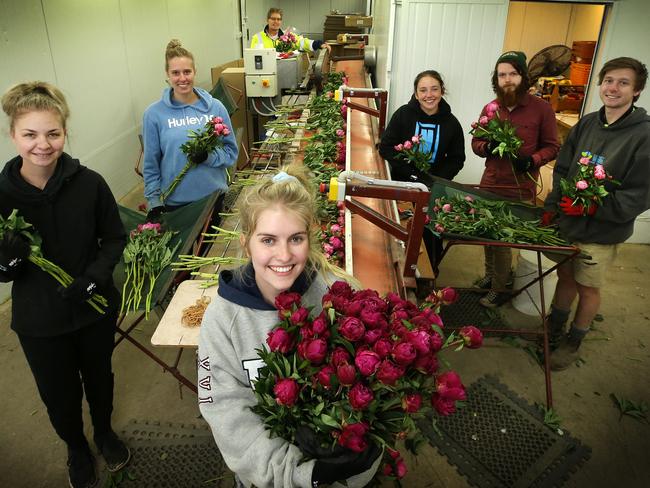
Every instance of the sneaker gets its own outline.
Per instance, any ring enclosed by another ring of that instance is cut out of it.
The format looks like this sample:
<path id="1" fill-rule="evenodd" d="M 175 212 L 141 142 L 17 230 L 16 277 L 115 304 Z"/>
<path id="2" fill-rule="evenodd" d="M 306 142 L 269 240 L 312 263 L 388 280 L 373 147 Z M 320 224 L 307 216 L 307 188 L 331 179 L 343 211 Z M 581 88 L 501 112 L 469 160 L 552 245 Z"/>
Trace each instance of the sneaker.
<path id="1" fill-rule="evenodd" d="M 474 285 L 479 288 L 484 289 L 489 289 L 491 288 L 492 278 L 487 276 L 483 276 L 485 277 L 480 278 L 474 282 Z"/>
<path id="2" fill-rule="evenodd" d="M 96 444 L 106 463 L 108 471 L 115 472 L 119 470 L 129 462 L 131 455 L 129 448 L 121 441 L 115 433 L 111 430 L 107 435 L 95 439 Z"/>
<path id="3" fill-rule="evenodd" d="M 487 308 L 495 308 L 507 302 L 510 298 L 510 294 L 506 293 L 501 293 L 493 291 L 490 291 L 479 300 L 479 304 Z"/>
<path id="4" fill-rule="evenodd" d="M 569 341 L 568 335 L 564 335 L 561 339 L 558 346 L 551 352 L 550 359 L 550 367 L 552 371 L 561 371 L 567 369 L 579 359 L 579 344 L 577 345 Z"/>
<path id="5" fill-rule="evenodd" d="M 474 282 L 474 286 L 483 289 L 490 289 L 492 286 L 492 278 L 486 275 L 478 279 Z M 507 281 L 505 285 L 506 288 L 512 288 L 514 281 L 514 272 L 510 271 Z"/>
<path id="6" fill-rule="evenodd" d="M 95 469 L 95 461 L 93 456 L 88 447 L 77 449 L 68 449 L 68 458 L 67 462 L 69 479 L 69 486 L 72 488 L 90 488 L 95 486 L 98 480 Z"/>

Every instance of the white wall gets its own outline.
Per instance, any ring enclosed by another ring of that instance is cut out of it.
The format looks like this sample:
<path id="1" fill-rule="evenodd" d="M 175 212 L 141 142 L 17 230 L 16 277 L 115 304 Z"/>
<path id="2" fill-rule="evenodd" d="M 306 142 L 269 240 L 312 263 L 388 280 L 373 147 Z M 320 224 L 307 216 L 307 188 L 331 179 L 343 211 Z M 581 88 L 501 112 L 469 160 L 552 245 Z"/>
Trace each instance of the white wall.
<path id="1" fill-rule="evenodd" d="M 235 34 L 238 30 L 238 0 L 96 0 L 84 2 L 70 0 L 7 0 L 0 2 L 0 92 L 4 93 L 9 86 L 21 81 L 42 80 L 52 82 L 61 88 L 67 97 L 71 110 L 68 141 L 66 151 L 103 175 L 117 198 L 122 197 L 140 181 L 133 169 L 140 150 L 138 139 L 144 109 L 159 97 L 165 85 L 164 50 L 169 38 L 176 37 L 194 54 L 198 70 L 197 85 L 208 89 L 211 83 L 211 67 L 240 57 L 240 46 Z M 8 135 L 8 125 L 3 115 L 0 121 L 0 154 L 4 162 L 16 154 Z M 6 293 L 6 287 L 0 293 L 0 300 Z"/>

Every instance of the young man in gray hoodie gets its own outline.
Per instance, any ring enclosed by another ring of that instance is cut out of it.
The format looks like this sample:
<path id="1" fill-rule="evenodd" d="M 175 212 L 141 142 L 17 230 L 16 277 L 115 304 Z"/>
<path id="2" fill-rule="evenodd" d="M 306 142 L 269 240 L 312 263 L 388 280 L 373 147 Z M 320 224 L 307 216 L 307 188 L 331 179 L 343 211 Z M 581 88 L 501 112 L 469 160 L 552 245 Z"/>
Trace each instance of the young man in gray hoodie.
<path id="1" fill-rule="evenodd" d="M 634 106 L 645 86 L 648 75 L 647 67 L 638 60 L 626 56 L 607 61 L 598 74 L 599 94 L 603 104 L 599 111 L 586 115 L 573 127 L 557 158 L 553 176 L 553 189 L 545 201 L 546 221 L 556 212 L 561 233 L 589 257 L 574 259 L 558 268 L 558 280 L 549 318 L 551 341 L 557 345 L 550 356 L 552 370 L 566 369 L 578 359 L 578 349 L 599 309 L 601 301 L 600 289 L 605 283 L 607 272 L 616 256 L 619 245 L 632 235 L 635 218 L 650 207 L 650 118 L 645 109 Z M 561 193 L 560 179 L 571 180 L 579 170 L 578 162 L 585 152 L 591 153 L 591 161 L 602 165 L 605 170 L 619 185 L 606 181 L 605 188 L 610 192 L 598 207 L 592 206 L 588 212 L 566 200 Z M 567 335 L 565 329 L 576 295 L 578 300 L 576 311 Z"/>

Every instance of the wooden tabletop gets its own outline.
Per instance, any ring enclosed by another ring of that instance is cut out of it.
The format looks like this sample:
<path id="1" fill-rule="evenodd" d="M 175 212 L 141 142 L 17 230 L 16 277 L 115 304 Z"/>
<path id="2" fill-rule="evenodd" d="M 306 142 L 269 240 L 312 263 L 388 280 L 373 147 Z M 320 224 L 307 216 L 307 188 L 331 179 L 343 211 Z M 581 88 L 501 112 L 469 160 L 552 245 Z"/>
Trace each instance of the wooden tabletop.
<path id="1" fill-rule="evenodd" d="M 559 124 L 569 129 L 573 127 L 577 122 L 579 118 L 578 114 L 556 113 L 556 119 Z"/>
<path id="2" fill-rule="evenodd" d="M 208 288 L 200 288 L 206 280 L 188 280 L 181 282 L 164 313 L 151 339 L 151 343 L 155 346 L 182 347 L 197 347 L 198 343 L 200 327 L 189 327 L 181 324 L 182 311 L 187 307 L 195 304 L 198 299 L 204 296 L 215 297 L 217 290 L 217 286 L 212 286 Z"/>

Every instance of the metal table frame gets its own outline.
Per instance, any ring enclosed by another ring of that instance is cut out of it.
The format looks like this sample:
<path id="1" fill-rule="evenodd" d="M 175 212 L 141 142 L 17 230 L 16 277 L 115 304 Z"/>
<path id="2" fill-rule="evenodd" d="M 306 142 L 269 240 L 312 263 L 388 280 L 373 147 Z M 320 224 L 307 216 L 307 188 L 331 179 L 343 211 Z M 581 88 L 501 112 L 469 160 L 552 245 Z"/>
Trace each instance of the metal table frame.
<path id="1" fill-rule="evenodd" d="M 529 245 L 480 240 L 462 240 L 443 234 L 443 238 L 449 239 L 446 244 L 441 255 L 436 264 L 436 269 L 451 247 L 457 245 L 472 245 L 484 247 L 488 246 L 497 247 L 507 247 L 535 251 L 537 256 L 537 264 L 538 272 L 537 276 L 524 286 L 516 290 L 500 290 L 511 293 L 510 300 L 538 282 L 540 297 L 540 317 L 542 321 L 542 331 L 534 330 L 503 328 L 491 328 L 481 327 L 481 332 L 524 336 L 529 335 L 542 336 L 544 359 L 543 367 L 545 378 L 547 408 L 552 408 L 552 389 L 550 373 L 550 354 L 548 328 L 548 323 L 545 311 L 546 309 L 543 278 L 555 271 L 563 264 L 577 257 L 580 253 L 580 249 L 574 246 L 557 246 Z M 551 252 L 561 254 L 565 257 L 544 272 L 541 259 L 544 252 Z M 458 330 L 460 327 L 446 326 L 446 330 Z"/>
<path id="2" fill-rule="evenodd" d="M 545 376 L 547 409 L 552 407 L 552 391 L 549 360 L 550 356 L 549 341 L 543 278 L 555 271 L 562 265 L 577 257 L 581 252 L 579 248 L 571 245 L 563 246 L 556 246 L 508 243 L 500 241 L 466 237 L 454 234 L 442 233 L 442 237 L 447 240 L 441 256 L 437 257 L 434 269 L 437 275 L 439 264 L 453 245 L 472 245 L 484 247 L 488 246 L 495 247 L 505 247 L 535 251 L 537 256 L 537 265 L 538 271 L 537 276 L 524 286 L 516 290 L 495 290 L 502 292 L 507 292 L 511 294 L 510 300 L 537 283 L 539 287 L 541 305 L 539 312 L 542 323 L 542 331 L 504 328 L 480 328 L 484 332 L 526 336 L 530 335 L 537 336 L 542 336 L 542 343 L 544 355 L 543 369 Z M 521 187 L 509 185 L 490 186 L 480 185 L 464 185 L 432 176 L 431 186 L 438 184 L 462 192 L 472 193 L 480 198 L 491 199 L 500 199 L 498 195 L 485 191 L 491 189 L 516 189 Z M 548 252 L 564 256 L 550 268 L 544 272 L 542 267 L 541 254 Z M 446 327 L 450 330 L 455 330 L 455 327 Z M 520 202 L 512 202 L 517 205 Z"/>
<path id="3" fill-rule="evenodd" d="M 145 318 L 145 311 L 139 311 L 137 317 L 127 328 L 123 329 L 122 325 L 127 316 L 124 312 L 117 319 L 115 332 L 121 336 L 115 341 L 115 347 L 125 340 L 132 344 L 163 368 L 163 372 L 168 372 L 178 380 L 181 392 L 183 386 L 197 394 L 197 386 L 179 371 L 178 367 L 184 348 L 180 348 L 173 363 L 169 364 L 164 361 L 154 352 L 139 341 L 132 337 L 131 333 Z M 216 192 L 207 202 L 199 217 L 194 224 L 190 233 L 190 237 L 180 246 L 178 254 L 186 254 L 194 248 L 194 254 L 204 256 L 210 248 L 205 242 L 203 234 L 207 232 L 211 223 L 215 205 L 219 196 Z M 191 277 L 189 272 L 179 272 L 171 274 L 165 283 L 161 286 L 155 306 L 165 309 L 165 299 L 170 291 L 183 281 Z"/>

